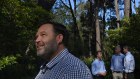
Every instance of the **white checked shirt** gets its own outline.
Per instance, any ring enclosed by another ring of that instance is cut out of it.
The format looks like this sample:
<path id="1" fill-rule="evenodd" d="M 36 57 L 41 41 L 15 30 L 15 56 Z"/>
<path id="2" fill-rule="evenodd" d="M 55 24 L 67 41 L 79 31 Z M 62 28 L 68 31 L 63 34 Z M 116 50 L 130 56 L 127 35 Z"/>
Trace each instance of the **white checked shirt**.
<path id="1" fill-rule="evenodd" d="M 90 71 L 86 65 L 80 60 L 71 54 L 69 53 L 67 49 L 63 49 L 65 50 L 61 51 L 61 53 L 55 57 L 48 63 L 44 65 L 42 65 L 38 74 L 35 79 L 92 79 L 92 76 Z"/>

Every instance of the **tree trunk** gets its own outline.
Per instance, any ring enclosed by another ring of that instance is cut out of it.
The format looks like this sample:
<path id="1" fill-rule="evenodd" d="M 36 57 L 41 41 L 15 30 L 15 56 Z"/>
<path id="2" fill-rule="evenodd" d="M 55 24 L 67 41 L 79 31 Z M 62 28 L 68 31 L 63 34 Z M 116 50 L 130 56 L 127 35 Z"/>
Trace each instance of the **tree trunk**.
<path id="1" fill-rule="evenodd" d="M 89 8 L 89 18 L 88 18 L 89 23 L 88 24 L 90 26 L 90 28 L 92 28 L 92 29 L 90 29 L 90 31 L 89 31 L 89 43 L 88 43 L 88 46 L 89 46 L 89 56 L 92 56 L 92 52 L 95 52 L 95 51 L 92 51 L 93 48 L 92 48 L 92 42 L 96 41 L 91 38 L 95 36 L 95 33 L 93 33 L 93 31 L 91 30 L 94 29 L 95 30 L 95 22 L 93 22 L 95 18 L 93 17 L 94 10 L 93 10 L 93 2 L 91 0 L 89 0 L 89 3 L 90 3 L 90 8 Z M 94 31 L 95 32 L 95 31 Z M 94 46 L 95 47 L 95 46 Z"/>
<path id="2" fill-rule="evenodd" d="M 79 41 L 80 38 L 79 31 L 76 19 L 76 0 L 74 0 L 74 10 L 72 9 L 72 5 L 70 1 L 71 0 L 67 0 L 69 1 L 70 10 L 72 15 L 74 26 L 74 38 L 75 40 L 73 41 L 76 42 L 77 38 Z M 73 46 L 76 47 L 75 45 Z M 73 43 L 75 44 L 77 43 Z"/>
<path id="3" fill-rule="evenodd" d="M 121 27 L 120 26 L 120 22 L 119 24 L 120 19 L 119 10 L 118 0 L 115 0 L 115 8 L 117 20 L 116 23 L 117 21 L 117 28 Z"/>
<path id="4" fill-rule="evenodd" d="M 105 28 L 106 24 L 105 17 L 106 11 L 106 7 L 104 5 L 103 10 L 103 38 L 104 36 Z"/>
<path id="5" fill-rule="evenodd" d="M 131 13 L 130 14 L 131 8 L 131 3 L 130 5 L 131 0 L 124 0 L 124 16 L 128 18 L 129 18 Z"/>
<path id="6" fill-rule="evenodd" d="M 100 31 L 99 20 L 98 15 L 99 5 L 98 7 L 99 2 L 97 0 L 95 11 L 95 20 L 96 32 L 96 48 L 97 52 L 99 50 L 101 50 L 101 42 Z"/>
<path id="7" fill-rule="evenodd" d="M 101 44 L 101 48 L 103 52 L 104 57 L 106 58 L 106 55 L 104 51 L 104 45 L 103 41 L 105 36 L 105 29 L 106 23 L 105 19 L 106 9 L 106 4 L 105 0 L 104 0 L 103 9 L 103 25 L 102 38 L 101 37 L 102 41 Z"/>
<path id="8" fill-rule="evenodd" d="M 92 56 L 92 51 L 91 48 L 92 50 L 91 45 L 91 39 L 92 37 L 90 33 L 89 36 L 89 45 L 88 43 L 89 47 L 89 56 Z"/>
<path id="9" fill-rule="evenodd" d="M 100 30 L 102 30 L 101 35 L 101 39 L 104 39 L 105 33 L 105 29 L 106 23 L 105 19 L 106 15 L 105 17 L 106 11 L 106 5 L 104 0 L 103 5 L 103 20 L 102 18 L 103 22 L 103 28 Z M 102 46 L 103 48 L 103 45 Z"/>
<path id="10" fill-rule="evenodd" d="M 76 17 L 76 0 L 73 0 L 74 4 L 74 13 Z"/>

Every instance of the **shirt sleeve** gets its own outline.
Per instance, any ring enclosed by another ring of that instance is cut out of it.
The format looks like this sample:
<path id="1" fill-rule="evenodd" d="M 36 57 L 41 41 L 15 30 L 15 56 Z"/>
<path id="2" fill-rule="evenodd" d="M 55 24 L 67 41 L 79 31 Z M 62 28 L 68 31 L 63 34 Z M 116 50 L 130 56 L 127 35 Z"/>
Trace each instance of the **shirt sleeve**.
<path id="1" fill-rule="evenodd" d="M 111 70 L 113 71 L 114 70 L 113 63 L 113 57 L 112 55 L 111 62 Z"/>
<path id="2" fill-rule="evenodd" d="M 106 72 L 106 70 L 104 62 L 103 63 L 103 71 Z"/>
<path id="3" fill-rule="evenodd" d="M 135 61 L 133 56 L 131 55 L 130 55 L 126 57 L 125 62 L 125 70 L 129 71 L 133 71 L 135 67 Z"/>
<path id="4" fill-rule="evenodd" d="M 135 68 L 135 58 L 133 56 L 134 64 L 134 70 Z"/>
<path id="5" fill-rule="evenodd" d="M 92 64 L 92 73 L 93 75 L 97 75 L 98 73 L 99 72 L 95 69 L 97 69 L 95 60 Z"/>
<path id="6" fill-rule="evenodd" d="M 125 68 L 124 67 L 125 55 L 122 55 L 123 62 L 122 60 L 123 68 L 123 72 Z"/>
<path id="7" fill-rule="evenodd" d="M 131 56 L 130 60 L 131 58 L 130 63 L 130 70 L 134 70 L 135 68 L 135 61 L 133 56 L 131 54 Z"/>

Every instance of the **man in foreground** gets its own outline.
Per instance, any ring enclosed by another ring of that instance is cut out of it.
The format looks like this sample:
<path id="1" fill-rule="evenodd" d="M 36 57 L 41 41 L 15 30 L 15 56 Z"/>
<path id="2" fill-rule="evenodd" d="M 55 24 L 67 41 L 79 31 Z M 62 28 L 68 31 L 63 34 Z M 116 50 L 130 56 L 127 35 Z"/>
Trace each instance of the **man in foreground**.
<path id="1" fill-rule="evenodd" d="M 105 67 L 104 62 L 102 59 L 102 52 L 100 51 L 98 51 L 96 57 L 97 55 L 97 57 L 92 64 L 92 70 L 93 78 L 96 79 L 105 79 L 106 71 Z"/>
<path id="2" fill-rule="evenodd" d="M 92 76 L 89 69 L 88 68 L 84 63 L 70 53 L 66 47 L 68 40 L 68 31 L 67 31 L 65 26 L 61 24 L 53 22 L 49 22 L 40 26 L 37 33 L 36 32 L 36 37 L 35 41 L 37 50 L 37 55 L 43 58 L 46 62 L 42 65 L 38 74 L 35 79 L 92 79 Z"/>

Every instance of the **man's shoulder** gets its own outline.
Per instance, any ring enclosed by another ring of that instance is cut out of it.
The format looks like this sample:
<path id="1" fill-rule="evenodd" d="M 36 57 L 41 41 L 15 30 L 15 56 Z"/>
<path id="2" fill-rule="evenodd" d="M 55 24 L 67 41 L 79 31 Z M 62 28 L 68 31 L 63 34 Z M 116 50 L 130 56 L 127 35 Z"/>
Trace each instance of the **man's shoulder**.
<path id="1" fill-rule="evenodd" d="M 67 68 L 67 69 L 76 68 L 78 69 L 76 70 L 83 68 L 84 71 L 84 69 L 88 69 L 88 68 L 85 63 L 78 58 L 73 55 L 70 53 L 68 55 L 64 57 L 64 58 L 61 62 L 61 64 Z"/>
<path id="2" fill-rule="evenodd" d="M 92 64 L 96 64 L 98 61 L 98 59 L 94 59 Z"/>
<path id="3" fill-rule="evenodd" d="M 122 54 L 121 52 L 120 55 L 124 56 L 123 52 Z"/>
<path id="4" fill-rule="evenodd" d="M 113 53 L 112 58 L 116 57 L 116 54 L 114 54 Z"/>
<path id="5" fill-rule="evenodd" d="M 126 56 L 122 53 L 118 54 L 123 57 L 124 57 Z M 113 53 L 112 57 L 116 57 L 118 55 L 114 54 Z"/>
<path id="6" fill-rule="evenodd" d="M 132 53 L 130 51 L 130 53 L 126 55 L 126 57 L 131 58 L 133 58 L 134 57 Z"/>
<path id="7" fill-rule="evenodd" d="M 72 65 L 77 65 L 84 64 L 83 60 L 82 62 L 81 60 L 70 53 L 66 56 L 65 57 L 63 61 L 64 63 L 68 63 Z"/>
<path id="8" fill-rule="evenodd" d="M 130 51 L 130 56 L 134 56 L 133 55 Z"/>
<path id="9" fill-rule="evenodd" d="M 119 54 L 124 58 L 126 56 L 122 53 Z"/>
<path id="10" fill-rule="evenodd" d="M 67 65 L 65 69 L 67 72 L 68 73 L 74 73 L 78 75 L 80 75 L 84 77 L 85 76 L 90 76 L 91 74 L 90 70 L 89 69 L 83 61 L 82 61 L 78 58 L 71 54 L 70 54 L 64 59 L 64 63 L 67 63 Z"/>

